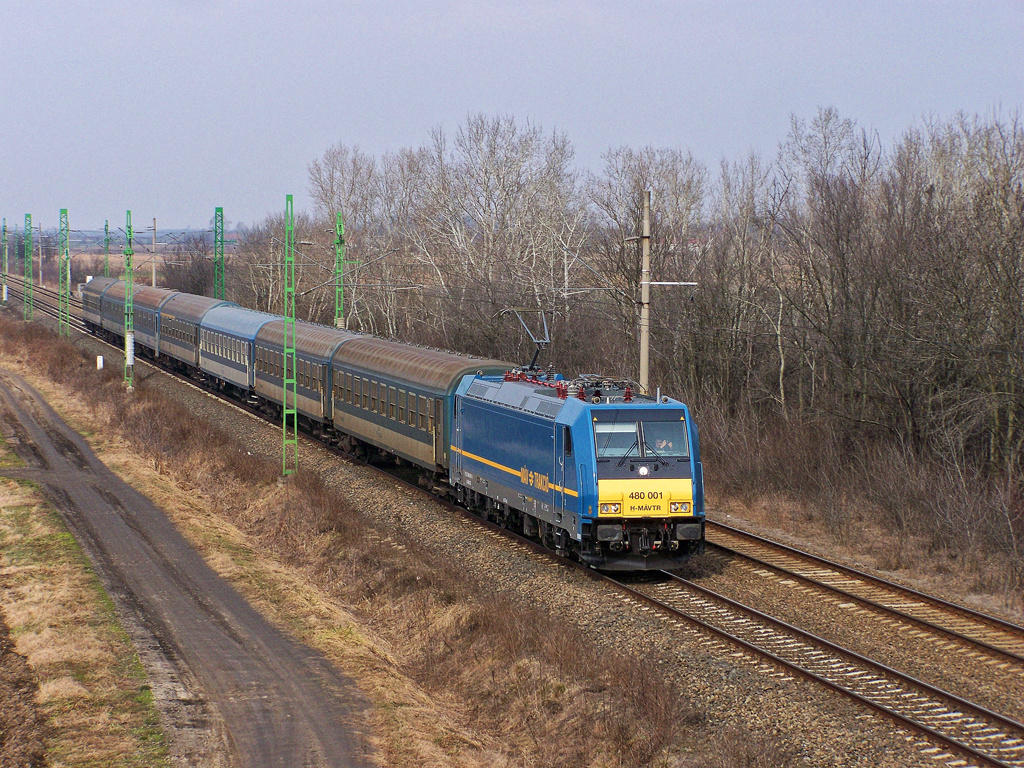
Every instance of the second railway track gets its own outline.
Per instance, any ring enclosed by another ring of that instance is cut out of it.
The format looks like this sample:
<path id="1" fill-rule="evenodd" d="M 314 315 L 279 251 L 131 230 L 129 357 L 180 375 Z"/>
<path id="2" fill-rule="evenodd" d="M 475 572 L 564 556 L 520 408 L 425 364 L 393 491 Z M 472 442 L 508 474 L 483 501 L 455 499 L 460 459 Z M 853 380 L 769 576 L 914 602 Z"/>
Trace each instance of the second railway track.
<path id="1" fill-rule="evenodd" d="M 896 583 L 718 522 L 707 521 L 708 541 L 714 546 L 757 564 L 881 611 L 901 618 L 909 623 L 957 640 L 965 650 L 979 651 L 1008 671 L 1024 677 L 1024 628 L 990 615 L 925 594 Z"/>

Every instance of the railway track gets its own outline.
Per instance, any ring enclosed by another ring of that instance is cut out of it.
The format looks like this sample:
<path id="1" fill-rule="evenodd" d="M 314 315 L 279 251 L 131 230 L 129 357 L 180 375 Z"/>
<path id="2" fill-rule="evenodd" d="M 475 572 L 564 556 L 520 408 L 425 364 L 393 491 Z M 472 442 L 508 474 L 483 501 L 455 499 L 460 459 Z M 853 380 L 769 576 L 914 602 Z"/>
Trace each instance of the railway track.
<path id="1" fill-rule="evenodd" d="M 50 317 L 59 318 L 58 304 L 59 300 L 59 292 L 36 284 L 33 288 L 33 309 L 37 310 Z M 82 300 L 73 295 L 69 298 L 70 312 L 70 326 L 79 331 L 88 332 L 81 317 L 82 309 Z M 8 290 L 10 298 L 23 302 L 24 297 L 23 282 L 22 276 L 14 275 L 8 275 Z M 40 297 L 45 298 L 44 302 L 35 300 Z"/>
<path id="2" fill-rule="evenodd" d="M 613 583 L 641 603 L 711 633 L 793 673 L 839 692 L 925 736 L 952 752 L 930 756 L 955 764 L 958 756 L 968 760 L 959 765 L 998 766 L 1024 766 L 1024 724 L 925 683 L 673 574 L 667 574 L 661 583 L 637 585 L 611 578 Z"/>
<path id="3" fill-rule="evenodd" d="M 990 615 L 928 595 L 893 582 L 727 525 L 709 520 L 707 524 L 708 542 L 717 548 L 767 569 L 891 616 L 931 633 L 956 641 L 959 652 L 985 656 L 985 662 L 997 664 L 1007 672 L 1024 676 L 1024 628 Z"/>
<path id="4" fill-rule="evenodd" d="M 809 679 L 901 724 L 907 730 L 921 734 L 927 740 L 916 742 L 919 750 L 933 760 L 956 766 L 997 766 L 1001 768 L 1024 768 L 1024 724 L 958 697 L 672 574 L 664 574 L 664 580 L 656 584 L 633 585 L 571 562 L 591 577 L 614 587 L 624 599 L 661 612 L 671 624 L 685 623 L 790 673 Z M 876 578 L 818 558 L 813 568 L 827 569 L 838 576 L 826 578 L 834 589 L 862 589 L 852 581 L 873 584 Z M 558 560 L 549 550 L 435 496 L 443 504 L 481 523 L 494 534 L 513 539 L 528 548 Z M 993 628 L 1006 623 L 926 595 L 907 591 L 933 610 L 945 610 L 951 615 L 976 614 L 975 622 L 990 621 Z M 744 532 L 709 522 L 719 540 L 731 534 L 738 553 Z M 418 485 L 372 464 L 368 467 L 422 492 Z M 366 464 L 308 435 L 313 444 L 352 461 Z M 765 566 L 781 569 L 790 566 L 793 574 L 808 579 L 791 563 L 783 563 L 777 553 L 778 566 L 763 558 Z M 259 410 L 229 400 L 233 406 L 264 420 L 271 420 Z M 56 308 L 41 302 L 36 305 L 46 315 L 57 316 Z M 906 589 L 879 579 L 877 589 Z M 56 292 L 36 288 L 38 292 L 56 302 Z M 779 552 L 791 549 L 763 539 L 762 548 L 772 545 L 780 547 Z M 199 387 L 212 396 L 222 396 L 208 387 Z M 198 382 L 170 373 L 195 387 Z M 810 574 L 810 560 L 804 560 L 803 570 Z M 20 298 L 20 291 L 11 285 L 13 298 Z M 72 324 L 81 331 L 81 322 L 72 316 Z M 797 559 L 798 549 L 784 555 Z M 1011 634 L 1014 624 L 1001 630 Z"/>

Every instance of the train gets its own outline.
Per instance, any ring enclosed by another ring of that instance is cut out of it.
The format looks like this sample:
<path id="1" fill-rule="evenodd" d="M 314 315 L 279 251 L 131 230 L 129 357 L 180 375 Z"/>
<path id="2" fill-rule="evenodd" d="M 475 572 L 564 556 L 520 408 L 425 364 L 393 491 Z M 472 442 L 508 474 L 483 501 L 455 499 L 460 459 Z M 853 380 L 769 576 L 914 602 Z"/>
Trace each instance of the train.
<path id="1" fill-rule="evenodd" d="M 343 329 L 295 321 L 296 408 L 301 429 L 362 459 L 395 461 L 416 468 L 421 482 L 475 513 L 536 540 L 558 553 L 600 570 L 637 571 L 677 568 L 705 548 L 704 483 L 697 426 L 687 405 L 670 397 L 641 394 L 629 380 L 593 375 L 566 377 L 554 371 L 409 344 Z M 282 409 L 284 317 L 241 307 L 237 303 L 160 288 L 136 287 L 132 294 L 134 353 L 199 380 L 270 415 L 280 415 Z M 105 277 L 92 279 L 81 288 L 84 323 L 92 333 L 124 343 L 126 282 Z"/>

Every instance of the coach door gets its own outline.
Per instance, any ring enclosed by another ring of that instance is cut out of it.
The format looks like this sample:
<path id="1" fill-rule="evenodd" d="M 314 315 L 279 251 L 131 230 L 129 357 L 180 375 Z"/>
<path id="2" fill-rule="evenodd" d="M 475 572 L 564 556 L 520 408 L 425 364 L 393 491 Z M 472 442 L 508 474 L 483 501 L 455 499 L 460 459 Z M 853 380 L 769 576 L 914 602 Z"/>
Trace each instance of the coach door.
<path id="1" fill-rule="evenodd" d="M 554 487 L 553 502 L 555 510 L 561 512 L 565 505 L 565 494 L 564 490 L 566 469 L 566 462 L 572 462 L 571 453 L 571 437 L 568 427 L 558 424 L 554 424 Z M 566 452 L 568 447 L 568 455 Z"/>
<path id="2" fill-rule="evenodd" d="M 443 400 L 439 398 L 432 398 L 429 404 L 429 420 L 430 430 L 433 435 L 434 445 L 434 455 L 435 465 L 440 466 L 444 464 L 444 446 L 443 442 L 444 436 Z"/>

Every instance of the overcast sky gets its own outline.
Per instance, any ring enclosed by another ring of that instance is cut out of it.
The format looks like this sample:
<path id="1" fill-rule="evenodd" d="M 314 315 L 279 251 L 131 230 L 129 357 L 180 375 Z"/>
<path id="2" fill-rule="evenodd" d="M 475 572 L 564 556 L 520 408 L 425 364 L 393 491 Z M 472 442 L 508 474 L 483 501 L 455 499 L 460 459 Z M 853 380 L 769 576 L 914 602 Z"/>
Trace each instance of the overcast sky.
<path id="1" fill-rule="evenodd" d="M 157 217 L 160 227 L 206 227 L 219 204 L 230 222 L 252 222 L 283 208 L 286 193 L 294 193 L 297 209 L 308 209 L 307 164 L 339 140 L 374 154 L 425 143 L 433 126 L 454 130 L 470 113 L 507 114 L 565 132 L 576 147 L 578 166 L 597 170 L 602 152 L 619 145 L 683 148 L 710 165 L 755 151 L 772 157 L 788 131 L 790 115 L 811 119 L 819 106 L 830 106 L 878 133 L 885 144 L 929 116 L 945 118 L 958 112 L 1009 115 L 1024 106 L 1024 2 L 1018 0 L 958 2 L 712 1 L 518 0 L 345 2 L 209 0 L 4 0 L 0 23 L 0 215 L 19 228 L 27 211 L 46 228 L 57 226 L 60 207 L 68 208 L 72 229 L 101 228 L 105 219 L 122 226 L 127 207 L 137 223 Z"/>

